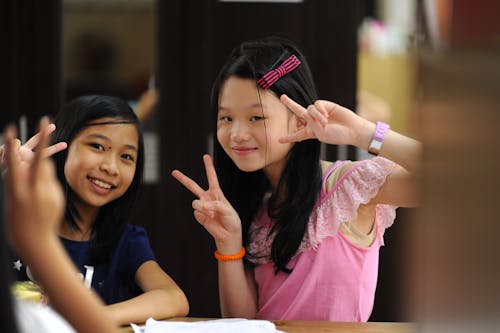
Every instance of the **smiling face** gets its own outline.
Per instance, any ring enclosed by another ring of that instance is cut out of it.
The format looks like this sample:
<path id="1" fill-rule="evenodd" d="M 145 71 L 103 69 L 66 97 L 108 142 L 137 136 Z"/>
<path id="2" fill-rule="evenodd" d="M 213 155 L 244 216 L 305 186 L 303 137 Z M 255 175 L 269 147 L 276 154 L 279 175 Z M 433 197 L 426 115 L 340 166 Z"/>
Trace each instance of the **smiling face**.
<path id="1" fill-rule="evenodd" d="M 286 162 L 286 157 L 292 146 L 291 143 L 283 144 L 278 142 L 278 138 L 287 135 L 292 126 L 292 115 L 272 91 L 268 90 L 257 89 L 255 81 L 231 76 L 226 81 L 220 90 L 217 124 L 217 139 L 226 153 L 237 166 L 241 170 L 249 172 L 263 169 L 269 179 L 279 178 Z"/>
<path id="2" fill-rule="evenodd" d="M 139 143 L 138 132 L 135 125 L 123 123 L 111 124 L 97 124 L 117 120 L 112 118 L 102 118 L 91 122 L 89 126 L 84 127 L 74 138 L 69 146 L 67 158 L 64 167 L 64 173 L 68 184 L 75 194 L 75 205 L 80 214 L 83 214 L 85 209 L 97 210 L 104 205 L 122 196 L 127 190 L 131 184 L 135 175 Z"/>

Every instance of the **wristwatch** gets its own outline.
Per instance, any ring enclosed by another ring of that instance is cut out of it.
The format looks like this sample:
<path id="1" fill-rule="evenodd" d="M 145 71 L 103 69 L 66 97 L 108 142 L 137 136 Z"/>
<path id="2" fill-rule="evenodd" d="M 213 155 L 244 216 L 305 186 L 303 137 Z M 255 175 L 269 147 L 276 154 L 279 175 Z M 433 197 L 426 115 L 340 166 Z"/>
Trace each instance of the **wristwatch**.
<path id="1" fill-rule="evenodd" d="M 376 123 L 376 125 L 374 135 L 372 139 L 368 148 L 368 152 L 371 154 L 376 156 L 379 155 L 380 151 L 382 147 L 383 141 L 390 127 L 387 123 L 381 122 L 380 121 Z"/>

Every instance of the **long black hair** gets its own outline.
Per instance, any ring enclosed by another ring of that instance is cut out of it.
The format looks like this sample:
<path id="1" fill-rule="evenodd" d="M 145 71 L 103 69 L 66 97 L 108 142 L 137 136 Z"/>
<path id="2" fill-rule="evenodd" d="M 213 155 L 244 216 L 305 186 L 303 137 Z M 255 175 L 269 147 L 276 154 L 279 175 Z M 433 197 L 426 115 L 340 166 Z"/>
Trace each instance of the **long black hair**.
<path id="1" fill-rule="evenodd" d="M 287 157 L 287 162 L 277 188 L 269 200 L 268 213 L 275 221 L 269 237 L 274 236 L 271 251 L 271 257 L 277 271 L 291 272 L 287 265 L 297 251 L 307 229 L 307 224 L 321 187 L 320 144 L 319 140 L 305 140 L 294 144 Z M 269 71 L 275 68 L 291 55 L 295 55 L 302 63 L 296 69 L 281 78 L 269 88 L 278 96 L 285 94 L 306 108 L 318 98 L 312 75 L 305 58 L 298 48 L 287 40 L 276 37 L 270 37 L 261 40 L 245 42 L 235 48 L 220 71 L 213 87 L 211 99 L 212 110 L 217 114 L 220 91 L 227 79 L 232 76 L 249 79 L 257 80 Z M 215 139 L 214 158 L 222 189 L 230 202 L 234 206 L 242 221 L 243 239 L 244 246 L 248 243 L 249 227 L 263 201 L 263 197 L 269 189 L 269 183 L 262 170 L 248 172 L 240 171 Z"/>
<path id="2" fill-rule="evenodd" d="M 63 141 L 70 145 L 73 139 L 92 121 L 103 118 L 111 118 L 117 122 L 134 124 L 137 130 L 139 139 L 138 155 L 135 174 L 131 184 L 125 193 L 119 198 L 101 207 L 92 227 L 91 242 L 89 258 L 90 262 L 97 264 L 107 261 L 120 238 L 123 231 L 130 218 L 133 205 L 136 200 L 137 195 L 142 178 L 144 159 L 144 142 L 139 120 L 127 102 L 117 97 L 97 95 L 90 95 L 75 98 L 65 105 L 56 116 L 55 121 L 56 129 L 53 134 L 52 138 L 53 143 Z M 67 183 L 64 173 L 64 167 L 67 157 L 67 150 L 63 150 L 53 156 L 56 165 L 57 175 L 65 193 L 67 203 L 65 217 L 65 221 L 72 229 L 79 230 L 76 221 L 80 218 L 74 203 L 74 193 Z"/>

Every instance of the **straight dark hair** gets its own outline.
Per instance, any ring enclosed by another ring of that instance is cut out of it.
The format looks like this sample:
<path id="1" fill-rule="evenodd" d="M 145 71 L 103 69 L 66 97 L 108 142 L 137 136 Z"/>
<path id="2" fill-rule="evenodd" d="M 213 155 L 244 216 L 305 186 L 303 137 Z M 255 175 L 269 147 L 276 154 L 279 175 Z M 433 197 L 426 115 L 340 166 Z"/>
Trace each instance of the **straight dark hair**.
<path id="1" fill-rule="evenodd" d="M 274 236 L 271 251 L 271 258 L 275 265 L 276 271 L 291 272 L 291 268 L 287 267 L 288 263 L 296 253 L 307 230 L 307 225 L 321 186 L 320 145 L 319 140 L 305 140 L 294 144 L 287 157 L 287 162 L 277 188 L 269 199 L 268 214 L 276 221 L 268 237 Z M 245 42 L 235 48 L 220 71 L 213 86 L 211 98 L 211 107 L 214 112 L 218 112 L 220 91 L 227 79 L 232 76 L 255 80 L 257 88 L 257 80 L 269 71 L 277 67 L 290 56 L 294 55 L 301 61 L 301 65 L 281 78 L 269 88 L 278 97 L 285 94 L 306 108 L 318 98 L 311 72 L 304 56 L 290 41 L 276 37 L 270 37 L 261 40 Z M 215 139 L 214 160 L 220 180 L 221 187 L 229 201 L 237 211 L 242 222 L 243 238 L 244 245 L 248 244 L 249 228 L 259 208 L 270 185 L 262 170 L 251 172 L 240 171 L 224 151 L 219 142 Z"/>
<path id="2" fill-rule="evenodd" d="M 56 129 L 53 134 L 52 138 L 53 143 L 64 141 L 70 146 L 72 141 L 90 122 L 103 118 L 112 118 L 111 123 L 126 123 L 133 124 L 138 131 L 139 143 L 135 174 L 131 185 L 121 197 L 101 207 L 92 227 L 90 252 L 89 259 L 91 263 L 96 264 L 108 261 L 112 251 L 118 242 L 125 227 L 129 221 L 142 179 L 144 159 L 144 145 L 143 136 L 139 121 L 134 112 L 125 101 L 117 97 L 98 95 L 90 95 L 75 98 L 65 105 L 56 116 L 55 121 Z M 56 166 L 57 175 L 65 193 L 67 205 L 65 215 L 65 221 L 72 229 L 79 230 L 76 221 L 80 218 L 74 203 L 74 194 L 67 182 L 64 173 L 64 166 L 66 162 L 68 148 L 52 156 Z"/>

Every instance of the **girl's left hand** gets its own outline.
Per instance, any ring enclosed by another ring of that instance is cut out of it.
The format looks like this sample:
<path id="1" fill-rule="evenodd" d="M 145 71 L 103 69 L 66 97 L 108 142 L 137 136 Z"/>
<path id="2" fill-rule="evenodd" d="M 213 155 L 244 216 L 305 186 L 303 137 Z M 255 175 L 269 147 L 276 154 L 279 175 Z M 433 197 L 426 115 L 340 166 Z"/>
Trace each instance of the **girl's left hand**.
<path id="1" fill-rule="evenodd" d="M 354 145 L 360 141 L 360 130 L 371 123 L 355 114 L 353 111 L 332 102 L 323 100 L 319 100 L 312 104 L 306 109 L 285 95 L 282 95 L 280 99 L 297 117 L 297 131 L 279 139 L 280 143 L 297 142 L 309 139 L 317 139 L 324 143 L 341 145 L 345 144 Z"/>

